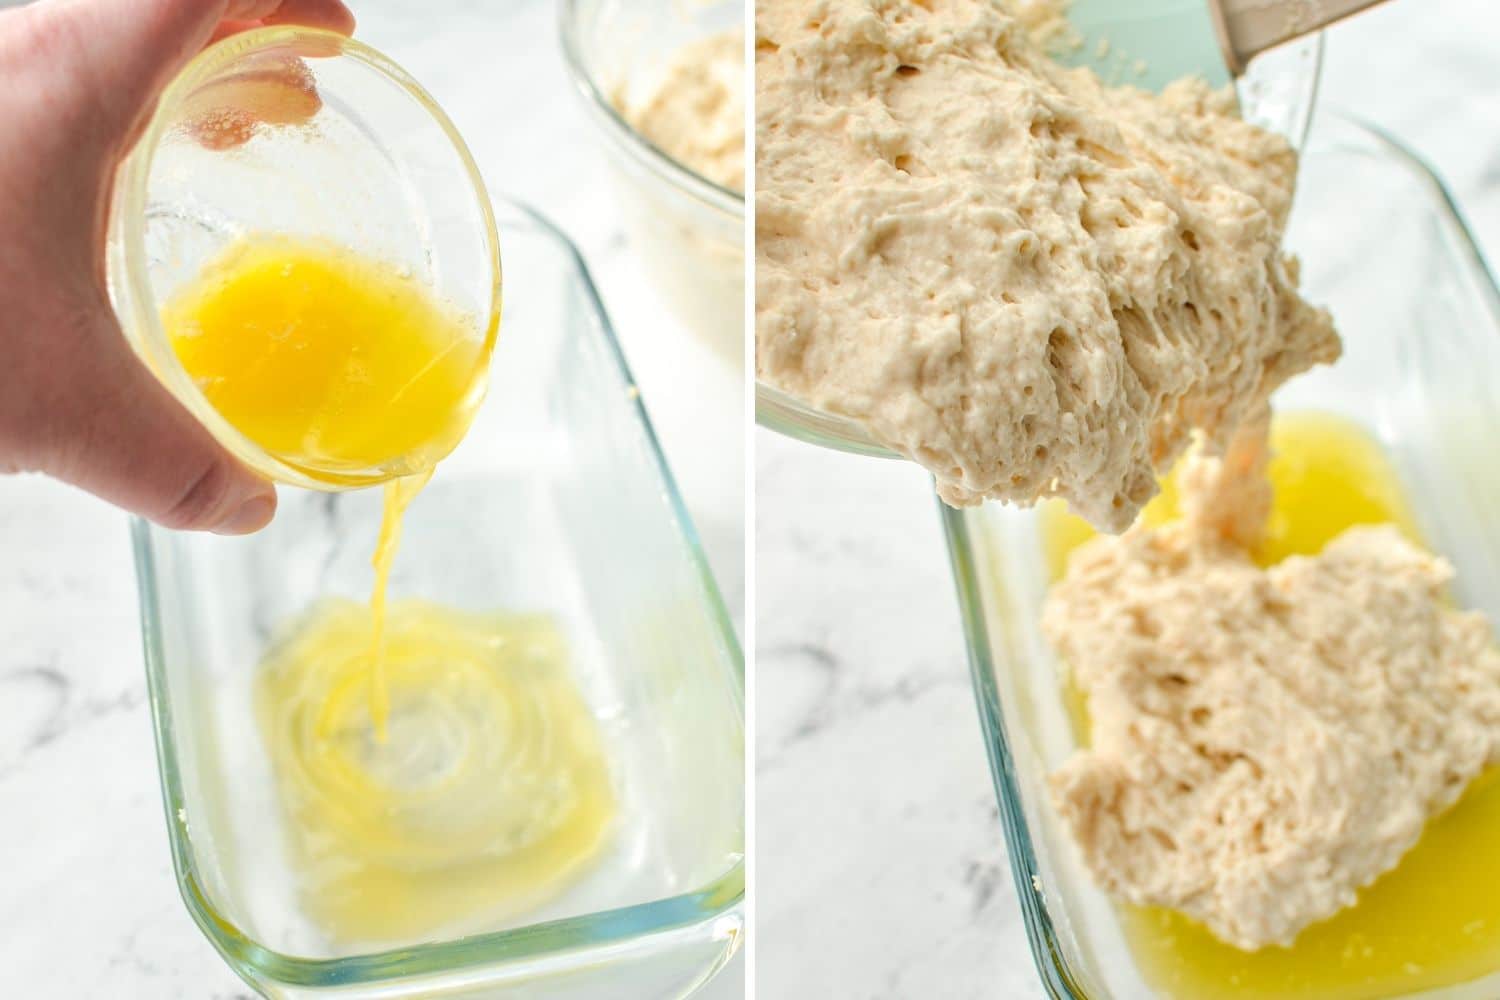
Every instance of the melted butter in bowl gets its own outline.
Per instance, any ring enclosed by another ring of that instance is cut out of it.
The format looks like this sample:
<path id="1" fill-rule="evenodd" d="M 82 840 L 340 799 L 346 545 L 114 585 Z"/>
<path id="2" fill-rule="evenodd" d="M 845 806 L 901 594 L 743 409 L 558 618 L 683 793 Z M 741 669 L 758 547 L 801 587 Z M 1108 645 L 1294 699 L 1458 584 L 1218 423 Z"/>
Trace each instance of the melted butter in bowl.
<path id="1" fill-rule="evenodd" d="M 329 242 L 278 234 L 255 234 L 235 242 L 163 306 L 162 320 L 179 363 L 205 398 L 229 425 L 269 456 L 319 482 L 332 485 L 361 485 L 425 471 L 450 452 L 465 432 L 483 396 L 494 332 L 439 298 L 410 270 Z"/>
<path id="2" fill-rule="evenodd" d="M 423 938 L 476 919 L 503 920 L 544 903 L 564 890 L 597 857 L 608 838 L 617 805 L 598 727 L 571 677 L 565 641 L 549 618 L 537 615 L 467 613 L 420 601 L 401 601 L 388 608 L 382 665 L 390 698 L 387 737 L 379 739 L 371 717 L 371 613 L 368 605 L 332 600 L 316 606 L 270 651 L 257 682 L 257 711 L 278 784 L 292 854 L 302 877 L 302 905 L 328 936 L 349 942 Z"/>

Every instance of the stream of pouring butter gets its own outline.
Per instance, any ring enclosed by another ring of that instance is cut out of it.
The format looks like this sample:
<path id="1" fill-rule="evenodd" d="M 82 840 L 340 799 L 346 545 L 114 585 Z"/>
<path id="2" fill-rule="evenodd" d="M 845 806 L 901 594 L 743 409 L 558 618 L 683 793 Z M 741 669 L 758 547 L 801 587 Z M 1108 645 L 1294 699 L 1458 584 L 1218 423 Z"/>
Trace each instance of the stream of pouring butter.
<path id="1" fill-rule="evenodd" d="M 269 454 L 319 480 L 339 484 L 354 470 L 403 468 L 416 471 L 386 483 L 382 523 L 373 562 L 370 717 L 380 741 L 386 737 L 389 702 L 383 666 L 383 633 L 387 585 L 405 511 L 431 477 L 433 469 L 465 432 L 482 395 L 485 341 L 472 318 L 452 308 L 408 270 L 318 239 L 267 234 L 246 237 L 233 243 L 173 296 L 163 309 L 163 323 L 179 361 L 220 415 Z"/>
<path id="2" fill-rule="evenodd" d="M 430 468 L 418 474 L 389 481 L 385 484 L 382 521 L 372 562 L 375 575 L 370 601 L 373 630 L 370 652 L 370 715 L 377 739 L 384 743 L 388 734 L 389 698 L 384 665 L 384 631 L 389 575 L 399 545 L 403 517 L 411 502 L 430 480 L 434 470 Z"/>
<path id="3" fill-rule="evenodd" d="M 565 640 L 549 615 L 466 611 L 414 599 L 386 600 L 407 509 L 431 477 L 431 469 L 385 484 L 381 527 L 372 560 L 375 580 L 367 603 L 331 598 L 317 602 L 272 644 L 257 674 L 257 710 L 281 797 L 291 849 L 301 872 L 301 905 L 325 933 L 342 941 L 391 943 L 490 926 L 546 902 L 584 872 L 606 843 L 617 810 L 602 733 L 573 677 Z"/>

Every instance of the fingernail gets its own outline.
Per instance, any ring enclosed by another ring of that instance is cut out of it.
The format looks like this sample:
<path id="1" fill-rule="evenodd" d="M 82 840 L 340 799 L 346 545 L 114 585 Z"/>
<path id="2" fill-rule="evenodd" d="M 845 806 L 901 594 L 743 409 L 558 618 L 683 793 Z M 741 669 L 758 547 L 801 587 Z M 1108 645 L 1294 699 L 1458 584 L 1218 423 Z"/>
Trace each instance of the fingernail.
<path id="1" fill-rule="evenodd" d="M 210 529 L 215 535 L 245 535 L 259 530 L 267 525 L 273 517 L 276 505 L 274 497 L 258 496 L 243 503 L 234 513 Z"/>

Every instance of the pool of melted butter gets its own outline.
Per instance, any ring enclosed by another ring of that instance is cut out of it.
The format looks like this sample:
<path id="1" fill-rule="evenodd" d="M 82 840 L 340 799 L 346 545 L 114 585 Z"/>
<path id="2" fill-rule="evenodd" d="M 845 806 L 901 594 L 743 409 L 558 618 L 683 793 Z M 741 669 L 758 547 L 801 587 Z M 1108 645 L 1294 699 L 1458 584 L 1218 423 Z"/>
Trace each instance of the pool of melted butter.
<path id="1" fill-rule="evenodd" d="M 395 601 L 386 608 L 380 654 L 388 716 L 383 739 L 372 717 L 372 609 L 364 603 L 331 599 L 313 608 L 272 646 L 257 675 L 256 710 L 277 782 L 291 851 L 299 871 L 303 909 L 331 938 L 344 941 L 421 940 L 476 919 L 497 925 L 559 895 L 596 859 L 608 837 L 617 806 L 600 731 L 572 677 L 566 644 L 554 621 L 543 615 L 465 612 L 418 600 Z"/>

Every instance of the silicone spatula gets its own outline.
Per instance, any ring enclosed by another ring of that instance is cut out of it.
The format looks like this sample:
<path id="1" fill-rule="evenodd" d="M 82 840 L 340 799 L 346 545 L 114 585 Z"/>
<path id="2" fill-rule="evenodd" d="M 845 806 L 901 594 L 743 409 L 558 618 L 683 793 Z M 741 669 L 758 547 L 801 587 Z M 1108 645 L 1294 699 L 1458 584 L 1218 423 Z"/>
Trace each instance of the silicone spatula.
<path id="1" fill-rule="evenodd" d="M 1249 60 L 1262 51 L 1314 31 L 1383 0 L 1072 0 L 1066 13 L 1083 43 L 1074 52 L 1061 56 L 1065 63 L 1091 66 L 1106 81 L 1156 89 L 1185 75 L 1199 75 L 1218 86 L 1241 74 Z"/>

